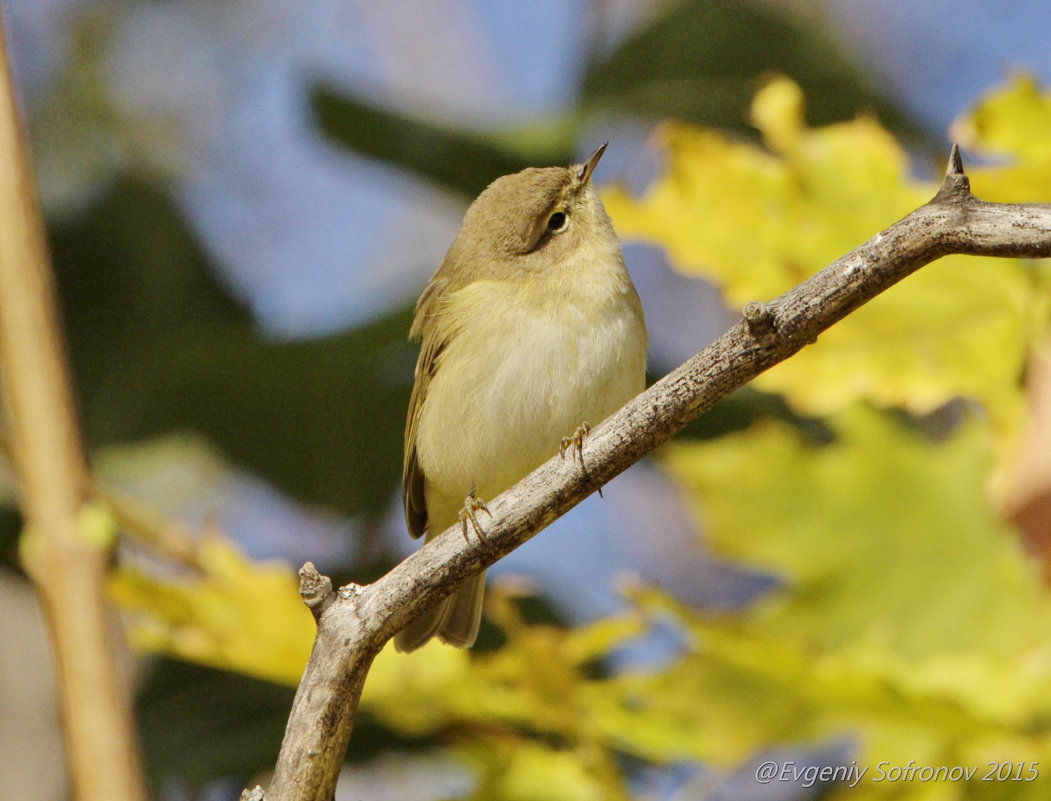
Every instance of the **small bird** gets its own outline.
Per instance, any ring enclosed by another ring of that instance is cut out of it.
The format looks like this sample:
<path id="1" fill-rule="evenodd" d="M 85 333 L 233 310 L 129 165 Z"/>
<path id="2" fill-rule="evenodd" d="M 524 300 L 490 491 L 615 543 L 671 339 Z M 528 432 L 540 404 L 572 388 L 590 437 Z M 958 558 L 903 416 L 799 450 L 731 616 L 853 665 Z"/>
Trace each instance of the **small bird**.
<path id="1" fill-rule="evenodd" d="M 455 240 L 418 301 L 410 336 L 422 340 L 406 425 L 402 497 L 411 536 L 431 539 L 459 522 L 465 535 L 471 522 L 482 537 L 476 515 L 484 504 L 568 446 L 578 449 L 591 421 L 598 423 L 644 389 L 647 336 L 641 302 L 628 274 L 613 226 L 590 180 L 606 147 L 604 143 L 581 165 L 529 169 L 494 180 L 469 207 Z M 435 636 L 457 648 L 473 645 L 480 625 L 485 573 L 466 580 L 453 594 L 429 608 L 394 638 L 398 651 L 413 651 Z"/>

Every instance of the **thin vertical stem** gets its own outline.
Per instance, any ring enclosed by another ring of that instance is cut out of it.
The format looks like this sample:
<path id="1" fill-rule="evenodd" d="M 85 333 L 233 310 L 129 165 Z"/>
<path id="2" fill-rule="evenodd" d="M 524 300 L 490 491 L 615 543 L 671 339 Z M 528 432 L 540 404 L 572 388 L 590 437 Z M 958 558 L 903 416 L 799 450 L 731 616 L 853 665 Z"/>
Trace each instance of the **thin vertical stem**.
<path id="1" fill-rule="evenodd" d="M 113 619 L 104 594 L 108 549 L 85 538 L 77 522 L 89 484 L 58 319 L 53 277 L 10 72 L 3 26 L 0 18 L 0 380 L 28 538 L 26 564 L 44 608 L 54 653 L 72 795 L 79 801 L 141 801 L 145 794 L 128 697 L 114 655 Z"/>

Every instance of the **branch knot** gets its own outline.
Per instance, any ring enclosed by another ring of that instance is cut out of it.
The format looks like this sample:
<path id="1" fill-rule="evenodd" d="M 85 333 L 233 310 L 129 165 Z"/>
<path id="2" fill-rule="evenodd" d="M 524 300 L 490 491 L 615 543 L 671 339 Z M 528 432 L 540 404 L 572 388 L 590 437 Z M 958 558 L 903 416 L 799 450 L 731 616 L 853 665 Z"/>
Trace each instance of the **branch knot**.
<path id="1" fill-rule="evenodd" d="M 756 337 L 762 337 L 773 333 L 775 329 L 775 321 L 770 306 L 762 301 L 752 300 L 743 307 L 742 313 L 750 333 Z"/>
<path id="2" fill-rule="evenodd" d="M 299 571 L 300 581 L 299 593 L 317 621 L 333 600 L 333 585 L 331 579 L 320 574 L 312 562 L 306 562 Z"/>

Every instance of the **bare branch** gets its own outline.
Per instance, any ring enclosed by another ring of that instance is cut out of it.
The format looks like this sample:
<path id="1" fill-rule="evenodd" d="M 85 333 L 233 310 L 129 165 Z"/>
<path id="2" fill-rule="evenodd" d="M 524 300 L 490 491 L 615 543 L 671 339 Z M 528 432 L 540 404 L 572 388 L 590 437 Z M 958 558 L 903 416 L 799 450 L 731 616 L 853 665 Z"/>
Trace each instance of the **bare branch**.
<path id="1" fill-rule="evenodd" d="M 346 588 L 333 596 L 319 616 L 315 646 L 296 697 L 267 801 L 330 801 L 366 674 L 377 651 L 404 625 L 463 581 L 524 543 L 551 522 L 680 430 L 685 424 L 760 373 L 814 342 L 820 333 L 925 264 L 949 254 L 1039 258 L 1051 255 L 1051 205 L 1020 205 L 985 203 L 971 195 L 958 150 L 954 145 L 943 185 L 934 199 L 796 287 L 768 303 L 755 301 L 746 305 L 742 320 L 700 353 L 645 391 L 592 431 L 583 449 L 586 471 L 574 461 L 555 457 L 487 505 L 492 513 L 485 540 L 444 533 L 369 586 Z"/>

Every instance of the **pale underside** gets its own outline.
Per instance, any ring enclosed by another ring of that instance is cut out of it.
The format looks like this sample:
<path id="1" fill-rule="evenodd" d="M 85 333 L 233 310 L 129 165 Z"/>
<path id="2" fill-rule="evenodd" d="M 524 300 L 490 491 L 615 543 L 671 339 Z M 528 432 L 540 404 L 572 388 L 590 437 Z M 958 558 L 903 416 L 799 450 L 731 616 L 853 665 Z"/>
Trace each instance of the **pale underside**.
<path id="1" fill-rule="evenodd" d="M 490 500 L 558 452 L 562 438 L 573 434 L 583 422 L 599 423 L 644 388 L 646 336 L 640 304 L 613 239 L 610 247 L 559 265 L 559 275 L 532 276 L 528 292 L 515 280 L 476 280 L 439 298 L 446 336 L 429 364 L 425 395 L 416 399 L 413 451 L 407 466 L 408 479 L 422 478 L 427 540 L 454 525 L 468 495 Z M 484 575 L 468 582 L 431 614 L 410 625 L 399 637 L 399 647 L 409 650 L 436 633 L 454 645 L 470 644 L 477 632 Z M 567 293 L 566 274 L 575 278 Z"/>

